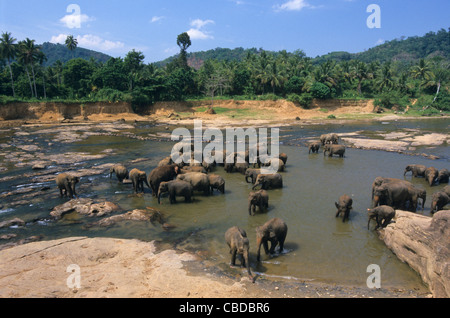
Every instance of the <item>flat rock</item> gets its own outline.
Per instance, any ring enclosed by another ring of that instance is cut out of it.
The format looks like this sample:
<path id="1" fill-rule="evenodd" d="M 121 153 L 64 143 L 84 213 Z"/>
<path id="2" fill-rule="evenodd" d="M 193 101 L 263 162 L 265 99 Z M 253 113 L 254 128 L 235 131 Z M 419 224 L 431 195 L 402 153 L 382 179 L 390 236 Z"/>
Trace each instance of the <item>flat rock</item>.
<path id="1" fill-rule="evenodd" d="M 50 214 L 50 215 L 56 219 L 61 219 L 64 214 L 74 211 L 78 213 L 89 217 L 96 216 L 100 217 L 111 213 L 116 211 L 120 211 L 120 207 L 114 203 L 108 202 L 94 203 L 92 199 L 84 198 L 78 199 L 73 199 L 63 204 L 54 207 Z"/>

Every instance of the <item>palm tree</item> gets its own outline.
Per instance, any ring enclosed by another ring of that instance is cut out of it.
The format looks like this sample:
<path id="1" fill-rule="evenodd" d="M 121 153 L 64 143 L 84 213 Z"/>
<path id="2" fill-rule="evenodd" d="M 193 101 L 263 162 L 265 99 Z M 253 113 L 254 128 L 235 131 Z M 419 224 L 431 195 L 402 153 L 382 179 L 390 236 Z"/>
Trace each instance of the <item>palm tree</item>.
<path id="1" fill-rule="evenodd" d="M 353 69 L 353 73 L 354 77 L 358 80 L 357 91 L 358 89 L 358 94 L 360 95 L 362 94 L 361 87 L 362 81 L 363 81 L 370 78 L 371 74 L 368 69 L 366 63 L 360 61 L 355 64 L 355 65 Z"/>
<path id="2" fill-rule="evenodd" d="M 40 47 L 34 44 L 35 40 L 31 40 L 28 38 L 25 40 L 19 42 L 19 49 L 18 60 L 24 65 L 30 82 L 30 86 L 32 94 L 32 97 L 37 97 L 36 83 L 35 78 L 34 66 L 35 62 L 39 60 L 40 52 Z M 32 66 L 31 67 L 33 82 L 33 86 L 32 84 L 28 68 L 28 66 Z M 33 89 L 34 86 L 34 91 Z"/>
<path id="3" fill-rule="evenodd" d="M 393 77 L 393 73 L 390 62 L 387 62 L 379 69 L 376 80 L 376 85 L 377 85 L 380 92 L 386 89 L 391 90 L 395 85 L 395 83 Z"/>
<path id="4" fill-rule="evenodd" d="M 277 66 L 276 60 L 272 62 L 272 63 L 268 65 L 267 78 L 267 79 L 271 86 L 273 91 L 273 94 L 275 94 L 275 88 L 280 86 L 286 81 L 286 77 L 284 76 L 283 72 L 281 72 Z"/>
<path id="5" fill-rule="evenodd" d="M 11 37 L 11 33 L 10 33 L 4 32 L 6 33 L 2 33 L 2 37 L 0 39 L 0 55 L 2 59 L 7 59 L 10 73 L 11 83 L 12 87 L 13 97 L 15 97 L 15 93 L 13 76 L 11 66 L 11 60 L 15 58 L 17 52 L 16 49 L 16 45 L 13 43 L 17 40 L 15 38 Z"/>
<path id="6" fill-rule="evenodd" d="M 73 35 L 68 35 L 66 39 L 65 44 L 67 47 L 72 53 L 72 60 L 74 57 L 74 50 L 77 48 L 78 42 L 74 37 Z"/>
<path id="7" fill-rule="evenodd" d="M 431 67 L 429 62 L 424 60 L 425 59 L 420 59 L 418 64 L 411 68 L 411 74 L 413 78 L 417 79 L 417 78 L 421 80 L 420 87 L 425 87 L 429 85 L 429 82 L 433 80 L 433 72 L 431 71 Z"/>

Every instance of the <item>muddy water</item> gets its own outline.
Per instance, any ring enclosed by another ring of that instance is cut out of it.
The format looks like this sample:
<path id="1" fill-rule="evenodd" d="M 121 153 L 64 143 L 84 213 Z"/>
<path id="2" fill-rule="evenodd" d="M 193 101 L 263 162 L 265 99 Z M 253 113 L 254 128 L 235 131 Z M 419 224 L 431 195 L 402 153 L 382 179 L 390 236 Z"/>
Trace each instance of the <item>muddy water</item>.
<path id="1" fill-rule="evenodd" d="M 237 173 L 228 174 L 219 166 L 214 172 L 226 178 L 226 191 L 224 195 L 217 193 L 208 197 L 196 193 L 193 203 L 170 205 L 166 197 L 160 206 L 147 188 L 144 196 L 134 196 L 130 185 L 119 184 L 115 178 L 109 179 L 108 172 L 82 177 L 78 190 L 79 196 L 115 202 L 125 211 L 153 206 L 163 213 L 167 222 L 176 227 L 170 231 L 165 231 L 157 224 L 133 221 L 122 222 L 108 228 L 84 227 L 95 220 L 70 213 L 57 223 L 49 218 L 51 208 L 66 201 L 60 198 L 52 181 L 33 183 L 29 166 L 22 167 L 5 159 L 23 144 L 34 144 L 46 155 L 69 152 L 95 155 L 107 153 L 103 158 L 62 165 L 68 169 L 90 168 L 107 163 L 125 162 L 129 168 L 138 168 L 149 173 L 161 159 L 168 155 L 174 143 L 166 141 L 140 140 L 135 136 L 166 136 L 171 132 L 163 125 L 140 124 L 135 128 L 125 128 L 117 135 L 92 135 L 70 143 L 54 142 L 58 134 L 50 132 L 40 133 L 43 128 L 35 127 L 7 130 L 0 132 L 0 144 L 4 144 L 0 158 L 4 171 L 0 172 L 1 183 L 0 194 L 23 188 L 34 187 L 39 193 L 28 200 L 24 193 L 6 197 L 0 203 L 0 222 L 18 217 L 27 222 L 25 227 L 0 228 L 0 236 L 11 232 L 17 236 L 7 242 L 12 242 L 35 235 L 41 235 L 44 240 L 73 236 L 134 238 L 148 241 L 157 240 L 168 246 L 195 252 L 230 274 L 245 273 L 239 269 L 229 269 L 230 256 L 223 237 L 229 227 L 237 225 L 246 230 L 250 239 L 252 270 L 263 277 L 296 280 L 310 280 L 364 286 L 369 275 L 366 270 L 371 263 L 381 267 L 382 286 L 387 287 L 424 289 L 419 276 L 407 265 L 399 261 L 367 226 L 366 210 L 370 205 L 371 184 L 377 176 L 404 178 L 427 190 L 427 203 L 423 214 L 429 215 L 431 194 L 444 186 L 429 187 L 422 178 L 402 177 L 405 165 L 413 163 L 449 169 L 449 151 L 447 145 L 425 149 L 428 153 L 440 155 L 441 160 L 431 160 L 423 157 L 381 151 L 348 149 L 345 158 L 329 158 L 319 154 L 308 154 L 307 148 L 298 145 L 331 130 L 340 133 L 363 130 L 367 134 L 376 131 L 393 131 L 402 125 L 406 128 L 445 132 L 449 129 L 447 121 L 410 122 L 392 124 L 387 123 L 323 126 L 301 126 L 281 128 L 281 151 L 289 155 L 286 171 L 282 173 L 285 188 L 269 191 L 269 208 L 267 213 L 249 216 L 247 210 L 247 197 L 252 185 L 246 183 L 244 176 Z M 256 241 L 255 228 L 273 217 L 279 217 L 285 220 L 289 227 L 284 252 L 271 258 L 263 254 L 261 263 L 256 263 Z M 336 209 L 334 203 L 343 193 L 353 197 L 353 208 L 348 223 L 335 217 Z M 130 162 L 139 158 L 144 159 L 134 164 Z"/>

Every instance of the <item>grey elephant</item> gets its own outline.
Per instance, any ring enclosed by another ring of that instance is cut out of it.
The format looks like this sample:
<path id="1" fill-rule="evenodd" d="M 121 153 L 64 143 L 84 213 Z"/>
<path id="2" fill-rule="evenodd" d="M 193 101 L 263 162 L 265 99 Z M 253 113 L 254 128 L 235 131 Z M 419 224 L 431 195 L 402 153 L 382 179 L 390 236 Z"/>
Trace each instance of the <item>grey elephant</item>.
<path id="1" fill-rule="evenodd" d="M 270 166 L 275 167 L 277 163 L 278 164 L 276 173 L 277 172 L 284 172 L 285 170 L 285 166 L 284 161 L 278 158 L 268 158 L 263 165 L 263 166 L 268 167 Z"/>
<path id="2" fill-rule="evenodd" d="M 255 182 L 254 187 L 253 185 L 252 190 L 254 190 L 258 187 L 262 187 L 260 188 L 264 190 L 273 189 L 283 188 L 283 183 L 282 176 L 278 173 L 274 173 L 276 174 L 259 174 L 256 179 Z"/>
<path id="3" fill-rule="evenodd" d="M 280 158 L 283 162 L 285 166 L 287 164 L 288 156 L 286 153 L 280 153 L 279 156 L 279 160 Z"/>
<path id="4" fill-rule="evenodd" d="M 450 185 L 445 186 L 442 190 L 444 192 L 448 195 L 450 196 Z"/>
<path id="5" fill-rule="evenodd" d="M 246 266 L 249 277 L 254 281 L 250 268 L 249 257 L 249 252 L 250 244 L 246 232 L 242 229 L 236 226 L 235 226 L 228 229 L 225 234 L 225 240 L 230 249 L 231 259 L 231 266 L 235 266 L 236 260 L 236 256 L 239 255 L 241 256 L 241 266 Z"/>
<path id="6" fill-rule="evenodd" d="M 261 173 L 261 169 L 249 168 L 245 170 L 245 179 L 247 183 L 250 183 L 254 184 L 256 180 L 257 176 L 257 175 Z M 251 181 L 252 182 L 249 182 L 249 177 Z"/>
<path id="7" fill-rule="evenodd" d="M 375 198 L 375 189 L 380 186 L 389 183 L 404 183 L 409 186 L 413 186 L 411 185 L 413 184 L 408 181 L 395 178 L 376 177 L 372 185 L 372 207 L 376 207 L 378 205 L 383 205 L 387 203 L 382 201 L 387 197 Z"/>
<path id="8" fill-rule="evenodd" d="M 183 180 L 189 182 L 192 186 L 194 191 L 200 191 L 204 193 L 205 195 L 209 195 L 210 193 L 210 181 L 208 175 L 200 172 L 189 172 L 191 173 L 181 174 L 177 175 L 177 180 Z"/>
<path id="9" fill-rule="evenodd" d="M 392 207 L 384 205 L 382 205 L 372 209 L 367 209 L 368 211 L 368 230 L 371 219 L 376 221 L 376 225 L 375 230 L 382 226 L 382 228 L 386 227 L 395 216 L 395 211 Z"/>
<path id="10" fill-rule="evenodd" d="M 152 194 L 155 198 L 156 197 L 158 192 L 159 186 L 161 182 L 170 181 L 177 177 L 178 172 L 179 174 L 180 169 L 177 165 L 173 164 L 172 165 L 168 165 L 157 167 L 151 171 L 148 177 L 148 183 L 149 183 L 152 190 Z"/>
<path id="11" fill-rule="evenodd" d="M 443 209 L 446 205 L 450 203 L 450 197 L 446 192 L 442 191 L 438 191 L 438 192 L 433 193 L 432 198 L 431 209 L 431 213 L 434 213 Z"/>
<path id="12" fill-rule="evenodd" d="M 398 182 L 390 182 L 381 184 L 380 186 L 376 186 L 373 190 L 373 206 L 375 207 L 379 205 L 387 205 L 397 209 L 402 209 L 414 212 L 416 211 L 418 199 L 421 198 L 422 200 L 422 207 L 426 199 L 426 191 L 422 189 L 417 188 L 413 185 L 406 181 Z"/>
<path id="13" fill-rule="evenodd" d="M 222 176 L 215 174 L 208 174 L 209 181 L 210 187 L 210 192 L 212 195 L 215 188 L 223 194 L 225 193 L 225 180 Z"/>
<path id="14" fill-rule="evenodd" d="M 330 144 L 326 144 L 324 147 L 324 155 L 325 157 L 328 152 L 328 156 L 331 157 L 334 155 L 337 155 L 342 158 L 343 157 L 345 156 L 346 147 L 343 145 Z"/>
<path id="15" fill-rule="evenodd" d="M 322 145 L 331 144 L 338 144 L 339 137 L 338 135 L 334 133 L 329 133 L 331 134 L 325 134 L 321 135 L 319 139 Z"/>
<path id="16" fill-rule="evenodd" d="M 260 211 L 264 211 L 268 208 L 269 204 L 269 196 L 266 190 L 259 190 L 257 191 L 253 191 L 249 193 L 248 202 L 248 211 L 249 215 L 255 215 L 256 209 L 256 207 L 258 207 Z"/>
<path id="17" fill-rule="evenodd" d="M 257 256 L 257 260 L 260 261 L 260 250 L 262 245 L 266 254 L 273 254 L 278 244 L 280 253 L 283 251 L 285 239 L 286 239 L 288 228 L 286 224 L 282 219 L 278 218 L 273 218 L 265 223 L 265 224 L 256 228 L 257 245 L 258 247 Z M 271 246 L 269 251 L 268 242 L 271 242 Z"/>
<path id="18" fill-rule="evenodd" d="M 177 203 L 176 198 L 178 196 L 184 197 L 186 202 L 192 202 L 193 192 L 193 186 L 189 182 L 182 180 L 174 180 L 166 182 L 161 182 L 159 187 L 157 196 L 158 198 L 158 204 L 161 204 L 161 196 L 164 192 L 169 194 L 169 201 L 171 205 Z"/>
<path id="19" fill-rule="evenodd" d="M 410 164 L 405 167 L 404 176 L 405 176 L 407 172 L 411 171 L 413 177 L 425 177 L 425 170 L 428 168 L 424 165 L 416 164 Z"/>
<path id="20" fill-rule="evenodd" d="M 436 168 L 432 167 L 428 167 L 425 171 L 425 178 L 429 185 L 432 186 L 435 184 L 438 178 L 439 172 Z"/>
<path id="21" fill-rule="evenodd" d="M 450 178 L 450 172 L 448 171 L 449 170 L 444 168 L 440 170 L 439 171 L 437 179 L 438 183 L 448 183 Z"/>
<path id="22" fill-rule="evenodd" d="M 124 179 L 129 179 L 129 173 L 127 169 L 124 165 L 120 164 L 114 164 L 110 169 L 110 179 L 112 178 L 112 174 L 114 173 L 119 181 L 119 182 L 123 182 Z"/>
<path id="23" fill-rule="evenodd" d="M 144 182 L 147 186 L 147 187 L 151 188 L 147 180 L 147 174 L 143 171 L 140 170 L 136 168 L 133 168 L 129 173 L 129 179 L 131 180 L 133 187 L 135 193 L 142 192 L 144 192 Z"/>
<path id="24" fill-rule="evenodd" d="M 309 154 L 314 153 L 318 153 L 320 148 L 321 144 L 320 142 L 314 142 L 309 144 Z"/>
<path id="25" fill-rule="evenodd" d="M 341 214 L 343 214 L 343 218 L 342 221 L 345 222 L 345 220 L 349 218 L 349 214 L 352 207 L 353 201 L 351 197 L 345 194 L 339 198 L 338 202 L 334 202 L 337 209 L 336 217 L 337 217 Z"/>
<path id="26" fill-rule="evenodd" d="M 76 184 L 80 181 L 79 177 L 74 176 L 68 173 L 60 173 L 62 174 L 58 174 L 55 180 L 58 188 L 59 188 L 60 193 L 60 197 L 67 196 L 70 198 L 77 197 L 76 191 L 75 188 Z"/>

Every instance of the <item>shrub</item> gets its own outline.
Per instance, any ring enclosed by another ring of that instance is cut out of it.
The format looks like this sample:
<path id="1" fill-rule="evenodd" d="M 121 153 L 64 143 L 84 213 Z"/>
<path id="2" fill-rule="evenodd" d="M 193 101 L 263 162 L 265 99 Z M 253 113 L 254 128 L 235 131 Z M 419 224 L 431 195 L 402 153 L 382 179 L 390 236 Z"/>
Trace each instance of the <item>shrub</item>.
<path id="1" fill-rule="evenodd" d="M 331 96 L 331 91 L 329 87 L 324 84 L 319 82 L 315 82 L 312 86 L 310 90 L 310 92 L 312 95 L 312 97 L 319 99 L 329 99 Z"/>

